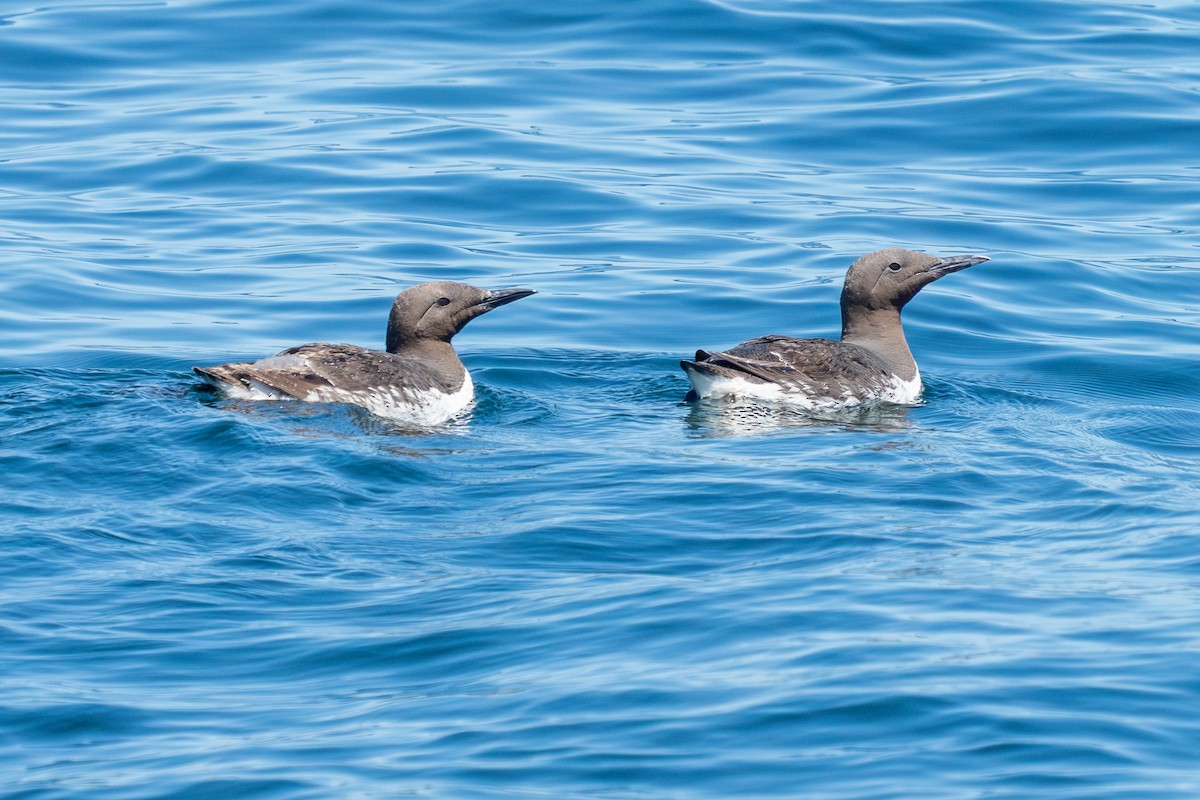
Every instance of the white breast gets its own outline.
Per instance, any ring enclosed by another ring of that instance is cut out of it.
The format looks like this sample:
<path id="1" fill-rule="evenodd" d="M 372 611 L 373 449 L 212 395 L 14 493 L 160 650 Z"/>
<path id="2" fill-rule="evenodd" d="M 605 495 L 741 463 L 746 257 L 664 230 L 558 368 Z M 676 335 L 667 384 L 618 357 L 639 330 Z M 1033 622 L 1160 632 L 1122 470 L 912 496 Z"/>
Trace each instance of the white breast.
<path id="1" fill-rule="evenodd" d="M 905 381 L 896 376 L 892 377 L 892 384 L 879 399 L 889 402 L 905 405 L 917 404 L 922 388 L 922 382 L 918 370 L 912 379 Z"/>

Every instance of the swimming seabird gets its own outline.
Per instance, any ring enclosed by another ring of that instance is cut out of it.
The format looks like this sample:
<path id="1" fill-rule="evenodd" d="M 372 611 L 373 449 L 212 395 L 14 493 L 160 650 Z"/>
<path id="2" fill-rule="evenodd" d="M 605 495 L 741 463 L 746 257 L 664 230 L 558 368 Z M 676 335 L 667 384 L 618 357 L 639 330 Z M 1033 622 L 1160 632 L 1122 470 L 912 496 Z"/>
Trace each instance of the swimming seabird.
<path id="1" fill-rule="evenodd" d="M 419 284 L 400 292 L 390 309 L 385 352 L 346 344 L 313 343 L 290 348 L 260 361 L 192 368 L 198 375 L 231 396 L 243 399 L 296 399 L 311 402 L 334 402 L 358 405 L 378 415 L 417 425 L 437 425 L 463 410 L 473 399 L 473 381 L 449 342 L 471 320 L 495 308 L 536 293 L 528 288 L 513 288 L 490 291 L 455 282 L 442 281 Z"/>
<path id="2" fill-rule="evenodd" d="M 862 256 L 849 267 L 841 296 L 842 331 L 841 342 L 822 338 L 800 339 L 774 334 L 750 340 L 723 352 L 698 350 L 694 359 L 679 362 L 693 385 L 685 400 L 705 398 L 757 399 L 776 400 L 810 410 L 844 408 L 878 400 L 905 405 L 915 403 L 921 391 L 920 373 L 907 344 L 901 324 L 900 310 L 925 286 L 946 275 L 989 260 L 982 256 L 936 257 L 899 248 L 890 248 Z"/>

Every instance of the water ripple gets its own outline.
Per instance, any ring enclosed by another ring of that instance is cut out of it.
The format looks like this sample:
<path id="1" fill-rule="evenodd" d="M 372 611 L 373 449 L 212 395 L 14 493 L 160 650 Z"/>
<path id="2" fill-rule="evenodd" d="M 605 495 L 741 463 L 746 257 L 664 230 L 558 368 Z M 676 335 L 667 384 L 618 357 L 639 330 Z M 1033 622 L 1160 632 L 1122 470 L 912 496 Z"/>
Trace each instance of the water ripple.
<path id="1" fill-rule="evenodd" d="M 798 785 L 821 797 L 1195 797 L 1197 618 L 1197 301 L 1195 5 L 1184 3 L 843 4 L 713 0 L 563 6 L 454 0 L 439 5 L 119 1 L 23 8 L 0 15 L 3 130 L 0 416 L 1 538 L 0 777 L 17 797 L 795 797 Z M 930 287 L 905 310 L 906 330 L 927 385 L 922 405 L 812 417 L 776 410 L 687 403 L 679 358 L 767 333 L 836 336 L 840 281 L 853 258 L 884 245 L 991 255 L 991 263 Z M 220 400 L 198 390 L 189 367 L 322 339 L 380 347 L 390 300 L 401 287 L 429 278 L 536 287 L 536 298 L 471 324 L 455 341 L 478 386 L 470 414 L 437 430 L 407 430 L 350 407 Z"/>

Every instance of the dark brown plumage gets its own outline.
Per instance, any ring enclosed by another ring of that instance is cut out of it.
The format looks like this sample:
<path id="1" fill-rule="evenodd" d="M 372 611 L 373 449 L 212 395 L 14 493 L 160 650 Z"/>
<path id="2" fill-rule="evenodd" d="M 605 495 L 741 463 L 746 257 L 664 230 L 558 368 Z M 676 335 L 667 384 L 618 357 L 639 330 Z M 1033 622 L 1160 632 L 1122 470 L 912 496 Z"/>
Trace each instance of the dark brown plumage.
<path id="1" fill-rule="evenodd" d="M 849 267 L 841 296 L 842 340 L 803 339 L 774 335 L 749 340 L 723 352 L 698 350 L 695 359 L 679 362 L 693 384 L 686 400 L 714 397 L 778 399 L 809 408 L 830 408 L 876 401 L 915 403 L 921 388 L 919 371 L 906 342 L 900 318 L 901 309 L 921 288 L 946 275 L 989 260 L 981 256 L 941 258 L 893 247 L 864 256 Z"/>
<path id="2" fill-rule="evenodd" d="M 470 377 L 450 343 L 453 336 L 474 318 L 490 310 L 534 293 L 528 289 L 485 290 L 454 282 L 429 282 L 412 287 L 397 295 L 389 315 L 385 352 L 346 344 L 314 343 L 290 348 L 263 360 L 192 368 L 206 381 L 236 396 L 252 399 L 296 399 L 314 402 L 342 402 L 360 405 L 380 415 L 423 424 L 437 424 L 462 410 L 474 395 Z"/>

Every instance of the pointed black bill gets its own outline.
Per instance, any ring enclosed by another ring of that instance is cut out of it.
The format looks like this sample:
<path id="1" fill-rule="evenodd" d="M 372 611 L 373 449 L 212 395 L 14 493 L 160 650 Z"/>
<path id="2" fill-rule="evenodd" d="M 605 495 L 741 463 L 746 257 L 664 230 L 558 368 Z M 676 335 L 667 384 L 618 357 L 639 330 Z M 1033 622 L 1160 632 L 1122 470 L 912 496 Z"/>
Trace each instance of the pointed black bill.
<path id="1" fill-rule="evenodd" d="M 535 290 L 524 288 L 506 288 L 502 289 L 486 291 L 486 295 L 484 299 L 474 305 L 484 307 L 484 310 L 491 310 L 498 307 L 537 293 Z"/>
<path id="2" fill-rule="evenodd" d="M 956 256 L 944 258 L 928 268 L 928 272 L 936 275 L 939 277 L 991 260 L 987 257 L 972 255 L 970 256 Z"/>
<path id="3" fill-rule="evenodd" d="M 455 320 L 459 330 L 471 320 L 496 308 L 536 293 L 535 290 L 523 288 L 507 288 L 496 290 L 480 290 L 483 295 L 482 299 L 464 308 L 455 315 Z"/>

